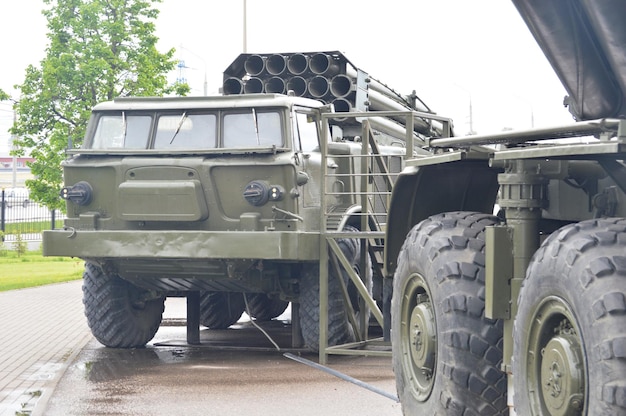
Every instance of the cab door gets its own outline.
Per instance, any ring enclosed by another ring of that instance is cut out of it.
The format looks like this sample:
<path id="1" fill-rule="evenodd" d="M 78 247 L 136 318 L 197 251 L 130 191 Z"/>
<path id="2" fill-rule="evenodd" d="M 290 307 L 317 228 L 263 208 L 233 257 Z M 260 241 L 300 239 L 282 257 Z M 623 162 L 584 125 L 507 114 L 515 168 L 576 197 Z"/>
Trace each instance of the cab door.
<path id="1" fill-rule="evenodd" d="M 293 120 L 293 131 L 295 154 L 295 162 L 303 183 L 306 177 L 306 182 L 301 185 L 301 191 L 303 203 L 303 208 L 320 207 L 321 181 L 323 171 L 321 168 L 322 159 L 320 149 L 320 119 L 319 112 L 309 108 L 295 108 L 292 116 Z"/>

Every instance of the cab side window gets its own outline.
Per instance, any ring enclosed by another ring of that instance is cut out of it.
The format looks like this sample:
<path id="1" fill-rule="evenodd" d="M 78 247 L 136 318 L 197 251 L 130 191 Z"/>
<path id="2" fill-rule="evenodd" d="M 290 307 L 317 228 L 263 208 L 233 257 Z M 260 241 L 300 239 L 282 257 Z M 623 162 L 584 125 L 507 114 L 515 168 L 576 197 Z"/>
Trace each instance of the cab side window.
<path id="1" fill-rule="evenodd" d="M 309 114 L 301 112 L 295 112 L 294 135 L 296 142 L 296 147 L 304 153 L 319 152 L 318 125 L 317 120 Z"/>
<path id="2" fill-rule="evenodd" d="M 145 149 L 147 146 L 152 118 L 147 115 L 127 115 L 124 113 L 102 115 L 98 118 L 98 122 L 90 148 L 97 149 L 114 149 L 118 148 L 135 149 Z"/>

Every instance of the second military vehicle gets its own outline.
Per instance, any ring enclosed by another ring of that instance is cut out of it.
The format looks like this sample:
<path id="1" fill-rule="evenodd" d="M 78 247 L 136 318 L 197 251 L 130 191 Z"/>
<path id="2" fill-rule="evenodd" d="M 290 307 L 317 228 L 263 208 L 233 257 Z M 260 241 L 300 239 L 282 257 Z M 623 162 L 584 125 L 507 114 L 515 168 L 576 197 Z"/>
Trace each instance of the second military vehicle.
<path id="1" fill-rule="evenodd" d="M 395 273 L 392 309 L 392 344 L 398 392 L 405 415 L 509 415 L 509 407 L 521 416 L 625 415 L 626 411 L 626 171 L 626 8 L 622 1 L 550 0 L 514 0 L 515 4 L 569 93 L 566 103 L 578 123 L 564 126 L 466 137 L 429 139 L 426 148 L 432 156 L 411 159 L 394 186 L 387 231 L 386 272 Z"/>

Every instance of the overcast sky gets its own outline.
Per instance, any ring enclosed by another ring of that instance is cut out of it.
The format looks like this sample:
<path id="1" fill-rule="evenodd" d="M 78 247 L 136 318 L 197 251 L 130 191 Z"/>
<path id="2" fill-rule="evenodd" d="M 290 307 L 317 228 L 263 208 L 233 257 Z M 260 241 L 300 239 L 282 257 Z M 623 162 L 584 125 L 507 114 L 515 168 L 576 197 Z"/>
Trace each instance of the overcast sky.
<path id="1" fill-rule="evenodd" d="M 383 2 L 370 0 L 318 0 L 314 2 L 291 0 L 247 0 L 247 53 L 340 50 L 358 67 L 402 94 L 409 94 L 413 89 L 436 113 L 454 118 L 457 135 L 469 132 L 469 103 L 471 98 L 473 109 L 473 128 L 480 133 L 498 131 L 504 128 L 529 128 L 533 119 L 535 126 L 553 125 L 571 121 L 571 117 L 562 104 L 564 90 L 512 4 L 506 0 L 387 0 Z M 243 0 L 164 0 L 159 6 L 161 13 L 156 23 L 160 51 L 177 48 L 177 58 L 184 60 L 187 67 L 182 74 L 190 83 L 193 95 L 201 95 L 206 73 L 209 93 L 217 93 L 222 81 L 222 72 L 243 50 Z M 44 6 L 42 0 L 22 0 L 3 3 L 0 18 L 0 88 L 14 94 L 12 86 L 23 82 L 25 68 L 30 64 L 38 64 L 45 54 L 47 26 L 41 11 Z M 0 104 L 0 154 L 5 154 L 12 114 L 9 104 Z M 171 74 L 172 81 L 179 75 L 175 72 Z"/>

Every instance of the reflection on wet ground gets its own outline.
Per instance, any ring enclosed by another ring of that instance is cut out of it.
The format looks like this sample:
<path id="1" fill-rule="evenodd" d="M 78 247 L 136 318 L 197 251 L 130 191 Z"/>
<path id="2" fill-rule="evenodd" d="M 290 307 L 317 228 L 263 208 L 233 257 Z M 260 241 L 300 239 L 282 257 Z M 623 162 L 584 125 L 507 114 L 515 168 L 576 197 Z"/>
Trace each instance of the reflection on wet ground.
<path id="1" fill-rule="evenodd" d="M 240 413 L 252 415 L 317 415 L 324 414 L 351 415 L 401 415 L 399 404 L 322 372 L 283 357 L 283 351 L 273 350 L 272 344 L 251 323 L 243 323 L 224 331 L 201 330 L 201 346 L 184 345 L 185 327 L 161 327 L 154 340 L 145 348 L 128 350 L 104 348 L 95 341 L 90 342 L 71 366 L 57 387 L 43 414 L 51 416 L 116 415 L 230 415 Z M 336 369 L 391 393 L 396 392 L 390 358 L 354 357 L 330 357 L 330 366 Z M 281 347 L 317 362 L 317 354 L 291 349 L 290 325 L 280 321 L 271 322 L 268 332 Z"/>
<path id="2" fill-rule="evenodd" d="M 163 371 L 167 371 L 169 365 L 188 365 L 194 369 L 217 370 L 230 370 L 238 368 L 254 368 L 260 357 L 281 357 L 282 352 L 289 351 L 310 354 L 307 350 L 291 348 L 290 326 L 287 322 L 272 321 L 264 323 L 264 328 L 270 332 L 272 339 L 281 347 L 279 352 L 262 333 L 248 322 L 237 324 L 226 330 L 202 330 L 201 345 L 195 346 L 186 345 L 185 338 L 162 339 L 169 332 L 181 332 L 174 329 L 162 328 L 156 338 L 144 349 L 114 349 L 104 348 L 92 350 L 91 361 L 84 363 L 85 379 L 94 382 L 109 381 L 122 378 L 158 367 L 163 367 Z M 246 351 L 245 355 L 238 357 L 237 351 Z M 267 363 L 263 360 L 262 365 Z M 219 357 L 219 361 L 214 361 Z"/>

